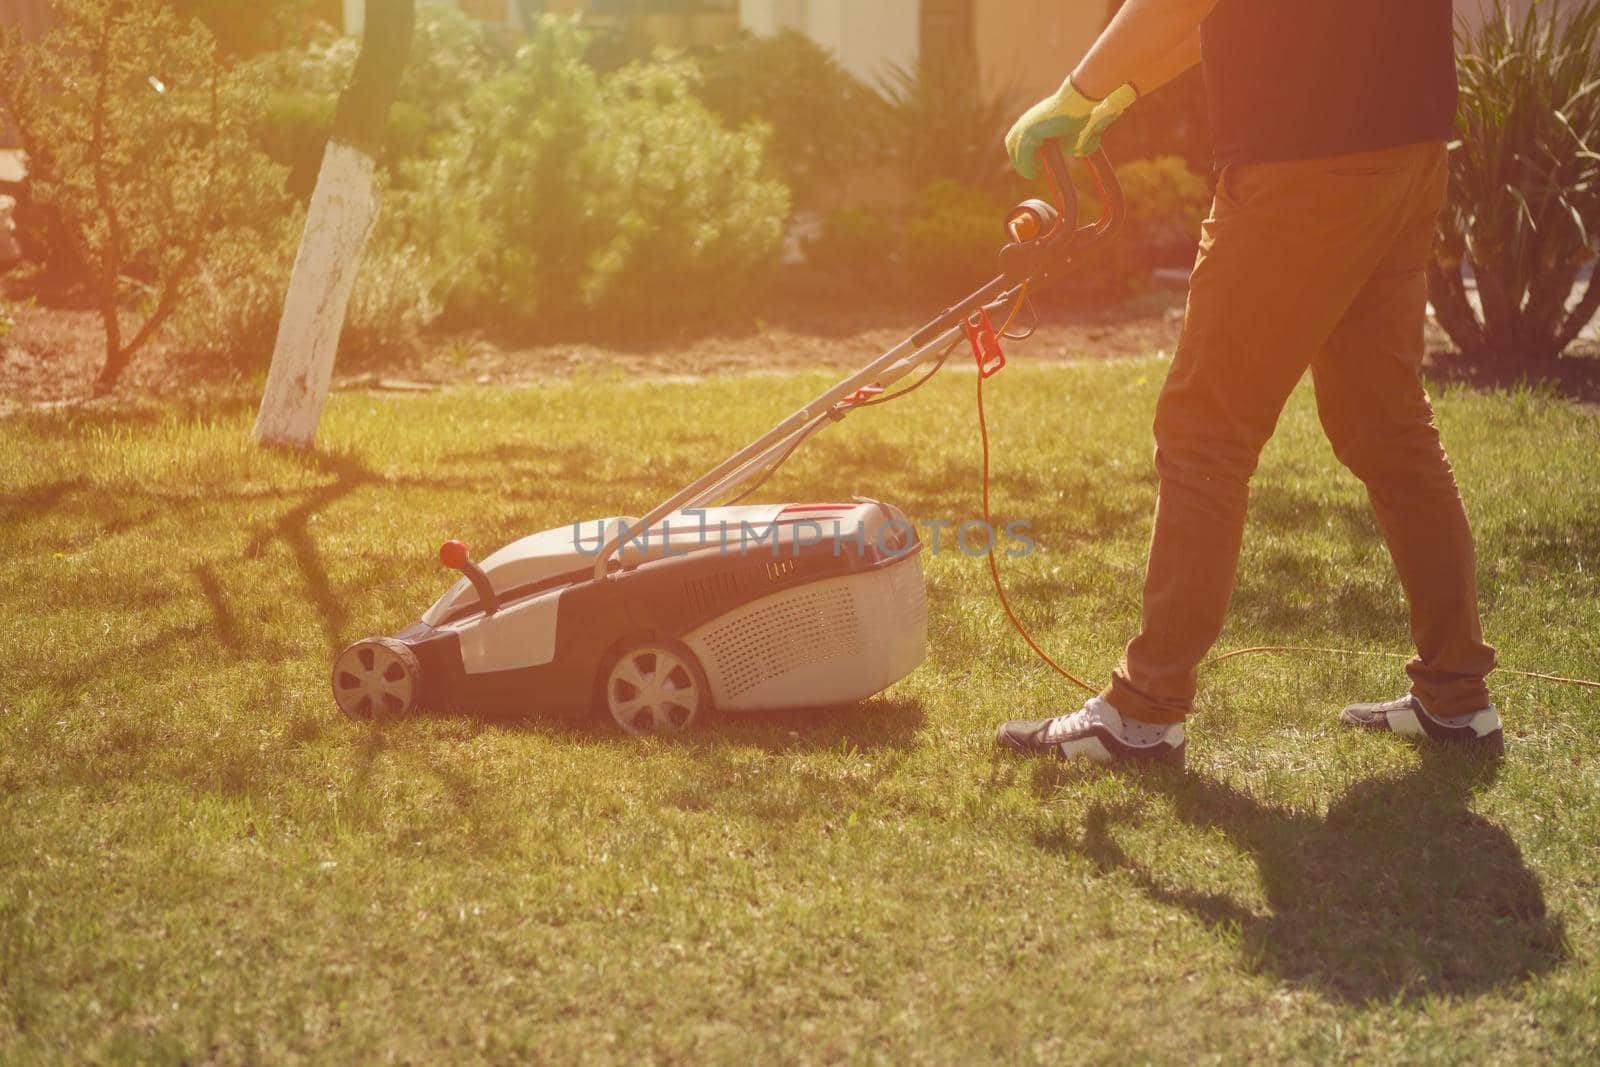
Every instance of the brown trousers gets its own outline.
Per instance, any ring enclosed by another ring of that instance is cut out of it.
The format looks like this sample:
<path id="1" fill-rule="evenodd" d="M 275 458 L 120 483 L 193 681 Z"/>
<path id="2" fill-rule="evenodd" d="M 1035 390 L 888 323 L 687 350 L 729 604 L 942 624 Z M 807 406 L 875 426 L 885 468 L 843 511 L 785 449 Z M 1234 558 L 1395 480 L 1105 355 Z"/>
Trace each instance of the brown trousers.
<path id="1" fill-rule="evenodd" d="M 1320 417 L 1337 457 L 1364 482 L 1406 595 L 1417 656 L 1407 665 L 1414 693 L 1434 716 L 1448 719 L 1489 705 L 1485 675 L 1495 667 L 1495 651 L 1483 642 L 1476 592 L 1474 539 L 1418 373 L 1424 351 L 1425 269 L 1446 187 L 1446 154 L 1442 143 L 1428 143 L 1335 157 L 1227 167 L 1221 175 L 1211 216 L 1205 221 L 1181 340 L 1156 410 L 1155 431 L 1160 487 L 1144 592 L 1142 631 L 1129 645 L 1105 696 L 1124 715 L 1154 723 L 1178 722 L 1192 710 L 1197 668 L 1221 632 L 1237 568 L 1251 477 L 1287 399 L 1309 365 Z"/>

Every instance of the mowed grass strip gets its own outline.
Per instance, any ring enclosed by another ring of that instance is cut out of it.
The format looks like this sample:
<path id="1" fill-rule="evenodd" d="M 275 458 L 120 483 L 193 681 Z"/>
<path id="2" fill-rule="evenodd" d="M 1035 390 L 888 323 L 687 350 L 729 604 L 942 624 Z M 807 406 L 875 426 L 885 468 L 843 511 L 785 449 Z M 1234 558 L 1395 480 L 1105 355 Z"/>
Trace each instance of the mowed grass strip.
<path id="1" fill-rule="evenodd" d="M 448 583 L 432 551 L 456 535 L 482 553 L 528 531 L 647 508 L 828 383 L 808 375 L 681 382 L 604 380 L 412 397 L 335 396 L 315 456 L 274 455 L 249 445 L 247 406 L 201 414 L 177 405 L 7 418 L 0 433 L 0 1061 L 567 1060 L 1005 1062 L 1300 1060 L 1592 1061 L 1600 1051 L 1600 693 L 1497 676 L 1511 752 L 1503 768 L 1334 727 L 1339 704 L 1403 691 L 1399 659 L 1254 656 L 1205 671 L 1186 773 L 1108 773 L 993 753 L 996 722 L 1066 710 L 1080 700 L 1026 652 L 989 591 L 982 561 L 945 548 L 926 559 L 932 621 L 928 662 L 886 695 L 856 707 L 719 719 L 679 741 L 634 742 L 605 729 L 425 714 L 364 729 L 340 718 L 327 691 L 328 662 L 344 643 L 410 623 Z M 1015 603 L 1046 647 L 1101 680 L 1135 626 L 1155 487 L 1148 426 L 1164 363 L 1011 366 L 989 385 L 997 521 L 1028 520 L 1038 551 L 1002 564 Z M 1550 397 L 1449 392 L 1436 405 L 1477 532 L 1487 629 L 1507 665 L 1590 678 L 1600 674 L 1600 417 Z M 1359 485 L 1333 459 L 1302 389 L 1262 461 L 1226 646 L 1287 643 L 1405 652 L 1407 612 Z M 975 519 L 979 506 L 972 374 L 947 373 L 908 401 L 856 415 L 817 439 L 769 484 L 768 500 L 886 498 L 925 522 Z"/>

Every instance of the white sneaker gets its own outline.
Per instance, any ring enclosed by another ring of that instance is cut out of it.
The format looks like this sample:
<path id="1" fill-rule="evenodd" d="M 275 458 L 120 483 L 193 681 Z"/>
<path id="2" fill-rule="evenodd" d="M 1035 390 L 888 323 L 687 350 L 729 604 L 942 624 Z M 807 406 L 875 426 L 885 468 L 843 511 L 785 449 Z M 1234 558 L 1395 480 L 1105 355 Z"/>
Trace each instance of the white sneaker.
<path id="1" fill-rule="evenodd" d="M 1097 696 L 1088 700 L 1078 711 L 1051 719 L 1007 722 L 999 728 L 995 742 L 1000 746 L 1022 754 L 1052 754 L 1062 759 L 1087 759 L 1105 766 L 1134 760 L 1156 761 L 1183 766 L 1185 762 L 1186 736 L 1183 724 L 1152 724 L 1124 717 L 1106 700 Z"/>
<path id="2" fill-rule="evenodd" d="M 1503 728 L 1497 708 L 1493 704 L 1472 714 L 1446 720 L 1438 719 L 1426 710 L 1415 696 L 1410 695 L 1393 700 L 1379 703 L 1349 705 L 1341 711 L 1339 718 L 1342 725 L 1391 732 L 1418 740 L 1462 744 L 1481 748 L 1496 754 L 1504 754 Z"/>

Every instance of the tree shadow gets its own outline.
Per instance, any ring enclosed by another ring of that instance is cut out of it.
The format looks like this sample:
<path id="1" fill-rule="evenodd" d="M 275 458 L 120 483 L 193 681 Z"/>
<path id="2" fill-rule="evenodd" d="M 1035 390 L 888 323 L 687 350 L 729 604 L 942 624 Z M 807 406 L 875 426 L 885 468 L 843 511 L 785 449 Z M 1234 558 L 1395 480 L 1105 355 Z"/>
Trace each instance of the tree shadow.
<path id="1" fill-rule="evenodd" d="M 1095 802 L 1077 839 L 1062 833 L 1040 835 L 1037 843 L 1049 853 L 1086 856 L 1104 875 L 1119 874 L 1156 903 L 1184 909 L 1238 944 L 1243 967 L 1345 1002 L 1412 1001 L 1431 996 L 1484 994 L 1549 972 L 1568 957 L 1564 923 L 1548 914 L 1541 888 L 1508 832 L 1470 809 L 1471 795 L 1498 775 L 1498 760 L 1435 746 L 1422 749 L 1420 766 L 1399 775 L 1373 778 L 1353 784 L 1324 815 L 1270 805 L 1204 775 L 1158 772 L 1138 776 L 1140 786 L 1167 799 L 1180 820 L 1196 828 L 1218 831 L 1254 859 L 1266 903 L 1264 908 L 1205 885 L 1183 885 L 1157 860 L 1146 862 L 1126 852 L 1112 833 L 1117 822 L 1138 820 L 1135 803 L 1117 809 Z"/>
<path id="2" fill-rule="evenodd" d="M 1248 523 L 1278 531 L 1300 531 L 1321 530 L 1331 526 L 1350 544 L 1375 544 L 1382 537 L 1374 515 L 1366 500 L 1338 499 L 1327 493 L 1311 492 L 1277 478 L 1263 477 L 1253 483 L 1251 488 Z"/>
<path id="3" fill-rule="evenodd" d="M 348 624 L 345 599 L 334 587 L 321 553 L 309 530 L 309 524 L 317 514 L 357 490 L 384 480 L 381 475 L 350 454 L 317 450 L 304 454 L 307 462 L 334 476 L 334 480 L 307 493 L 299 503 L 270 522 L 260 525 L 243 552 L 244 558 L 256 558 L 275 540 L 283 542 L 295 559 L 307 594 L 316 608 L 329 649 L 341 648 Z"/>
<path id="4" fill-rule="evenodd" d="M 246 646 L 240 635 L 236 617 L 212 565 L 205 561 L 192 566 L 191 571 L 212 615 L 213 621 L 212 631 L 225 649 L 236 654 L 244 652 Z"/>
<path id="5" fill-rule="evenodd" d="M 8 525 L 12 522 L 35 518 L 58 508 L 71 496 L 89 486 L 89 479 L 82 475 L 34 485 L 22 490 L 0 493 L 0 525 Z"/>
<path id="6" fill-rule="evenodd" d="M 1590 508 L 1583 518 L 1560 524 L 1547 523 L 1525 526 L 1518 531 L 1508 548 L 1524 565 L 1570 575 L 1588 570 L 1592 572 L 1600 560 L 1600 509 Z"/>
<path id="7" fill-rule="evenodd" d="M 12 678 L 27 688 L 49 691 L 61 697 L 82 692 L 97 678 L 116 669 L 142 669 L 151 674 L 156 673 L 151 664 L 159 664 L 187 645 L 208 641 L 214 634 L 202 623 L 158 627 L 148 626 L 80 659 L 70 660 L 63 656 L 41 657 L 11 666 Z"/>
<path id="8" fill-rule="evenodd" d="M 1293 550 L 1276 550 L 1266 553 L 1256 565 L 1242 566 L 1229 607 L 1230 626 L 1237 631 L 1301 637 L 1339 633 L 1345 641 L 1386 642 L 1408 634 L 1408 613 L 1404 599 L 1376 581 L 1341 572 L 1336 564 Z"/>

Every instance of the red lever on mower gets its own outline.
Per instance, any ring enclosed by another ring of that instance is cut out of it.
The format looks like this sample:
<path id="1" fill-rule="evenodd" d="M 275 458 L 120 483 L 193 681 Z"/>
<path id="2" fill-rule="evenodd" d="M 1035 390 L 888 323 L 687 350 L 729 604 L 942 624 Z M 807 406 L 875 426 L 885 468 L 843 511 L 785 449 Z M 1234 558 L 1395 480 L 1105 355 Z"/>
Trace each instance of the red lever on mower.
<path id="1" fill-rule="evenodd" d="M 479 595 L 479 605 L 485 614 L 492 614 L 498 610 L 498 598 L 485 572 L 471 560 L 468 546 L 462 541 L 453 539 L 442 543 L 438 555 L 442 565 L 460 571 L 471 583 Z"/>

